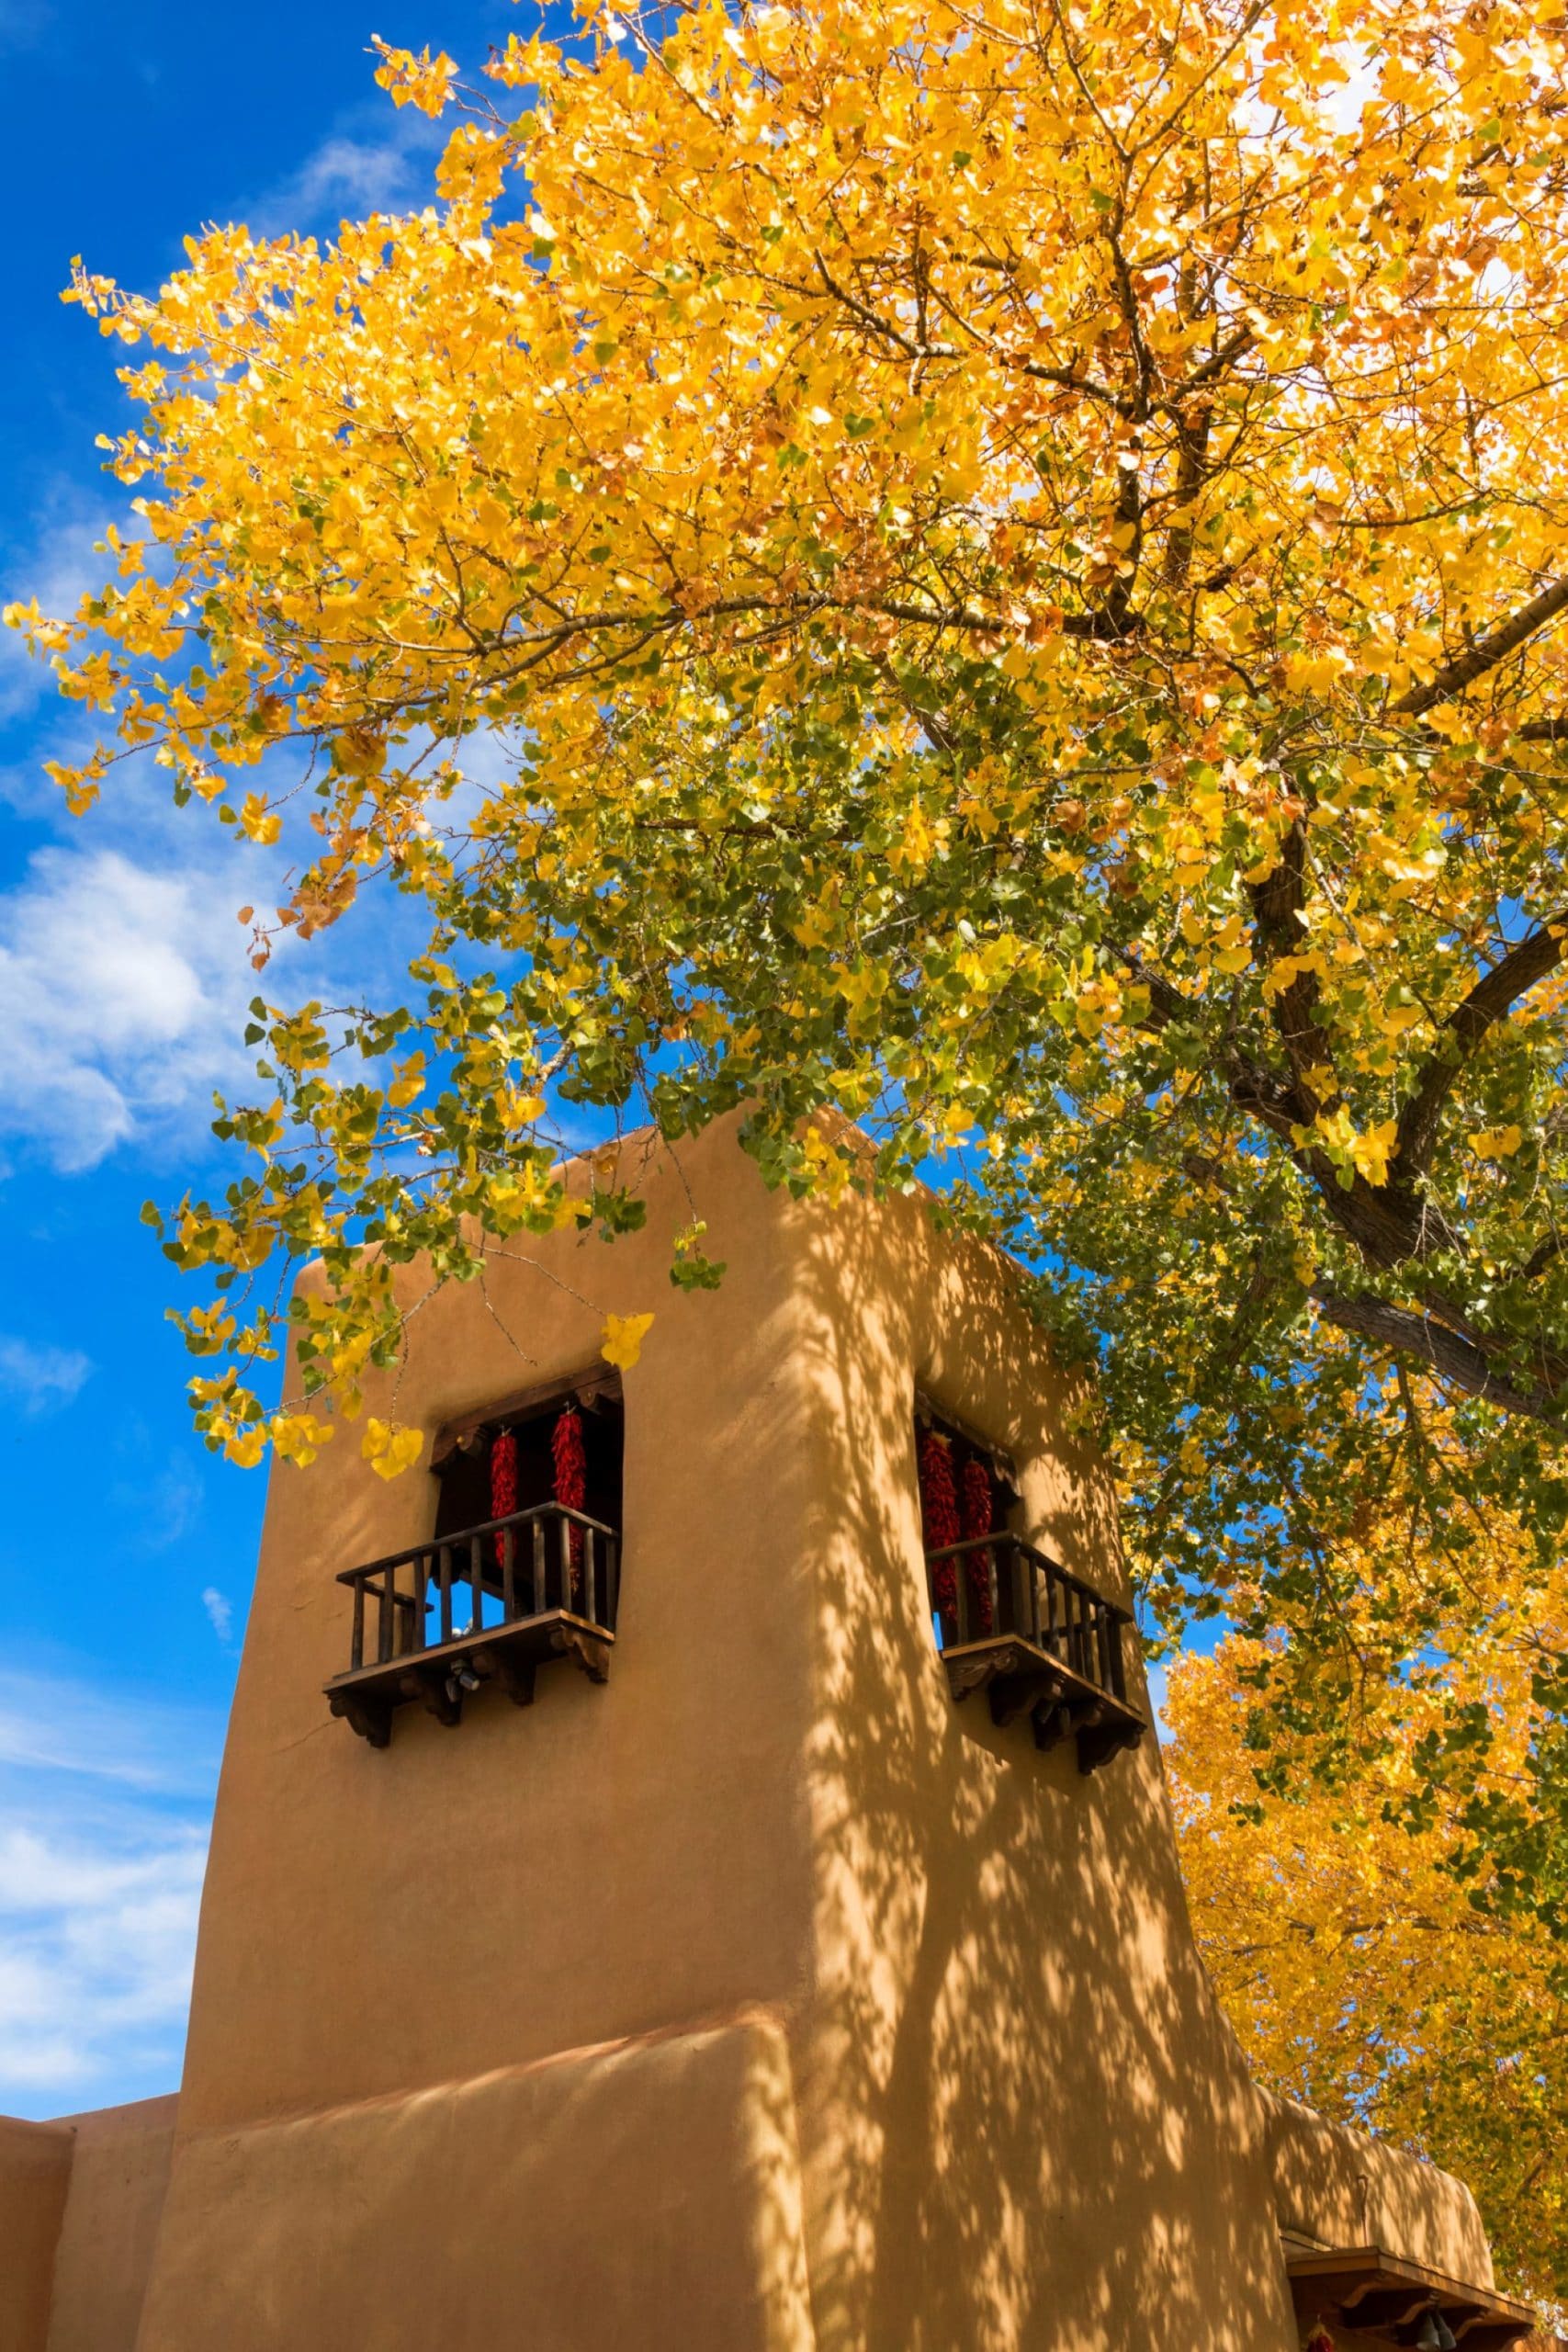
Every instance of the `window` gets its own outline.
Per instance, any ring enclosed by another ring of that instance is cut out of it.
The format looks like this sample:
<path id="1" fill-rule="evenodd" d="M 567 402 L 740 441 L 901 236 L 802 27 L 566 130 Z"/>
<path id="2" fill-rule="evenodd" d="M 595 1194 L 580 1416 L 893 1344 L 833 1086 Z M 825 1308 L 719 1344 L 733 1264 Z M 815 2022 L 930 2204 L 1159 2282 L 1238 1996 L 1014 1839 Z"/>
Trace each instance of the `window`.
<path id="1" fill-rule="evenodd" d="M 1050 1749 L 1070 1736 L 1076 1741 L 1080 1770 L 1089 1772 L 1142 1738 L 1145 1722 L 1127 1702 L 1122 1643 L 1131 1613 L 1025 1539 L 1020 1530 L 1021 1501 L 1016 1473 L 1006 1455 L 919 1396 L 914 1433 L 931 1626 L 955 1702 L 986 1689 L 993 1722 L 1003 1726 L 1027 1713 L 1038 1748 Z"/>
<path id="2" fill-rule="evenodd" d="M 466 1699 L 492 1681 L 518 1704 L 532 1703 L 538 1664 L 569 1656 L 596 1682 L 606 1678 L 618 1607 L 623 1412 L 618 1379 L 595 1374 L 570 1385 L 513 1398 L 441 1434 L 434 1453 L 438 1492 L 434 1536 L 407 1552 L 342 1572 L 353 1597 L 349 1667 L 326 1686 L 331 1709 L 376 1747 L 389 1744 L 395 1708 L 416 1700 L 449 1726 L 460 1722 Z"/>

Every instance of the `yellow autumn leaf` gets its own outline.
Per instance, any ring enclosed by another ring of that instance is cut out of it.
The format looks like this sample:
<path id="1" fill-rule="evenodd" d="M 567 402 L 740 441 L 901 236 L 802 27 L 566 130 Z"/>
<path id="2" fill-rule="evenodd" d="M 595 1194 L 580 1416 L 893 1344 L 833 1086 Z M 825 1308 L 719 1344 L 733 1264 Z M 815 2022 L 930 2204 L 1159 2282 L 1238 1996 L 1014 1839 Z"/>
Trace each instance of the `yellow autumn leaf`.
<path id="1" fill-rule="evenodd" d="M 1396 1119 L 1391 1119 L 1358 1134 L 1350 1146 L 1351 1157 L 1358 1170 L 1373 1185 L 1382 1186 L 1386 1181 L 1390 1157 L 1397 1139 L 1398 1127 Z"/>
<path id="2" fill-rule="evenodd" d="M 603 1329 L 601 1353 L 604 1361 L 620 1369 L 629 1369 L 638 1362 L 644 1338 L 654 1321 L 653 1314 L 622 1316 L 606 1314 Z"/>
<path id="3" fill-rule="evenodd" d="M 52 760 L 46 760 L 41 763 L 45 772 L 63 793 L 69 812 L 74 816 L 85 815 L 99 797 L 101 786 L 85 775 L 83 772 Z"/>
<path id="4" fill-rule="evenodd" d="M 1314 693 L 1325 693 L 1332 690 L 1349 666 L 1348 658 L 1340 651 L 1327 650 L 1313 653 L 1300 653 L 1290 656 L 1285 664 L 1286 683 L 1292 690 Z"/>
<path id="5" fill-rule="evenodd" d="M 433 59 L 427 47 L 416 56 L 411 51 L 392 46 L 373 34 L 370 44 L 382 59 L 372 78 L 389 93 L 396 107 L 411 104 L 433 118 L 440 114 L 447 100 L 457 69 L 454 61 L 443 51 Z"/>
<path id="6" fill-rule="evenodd" d="M 1469 1133 L 1468 1141 L 1478 1157 L 1491 1159 L 1510 1158 L 1517 1152 L 1523 1140 L 1523 1129 L 1516 1123 L 1499 1128 L 1480 1130 Z"/>
<path id="7" fill-rule="evenodd" d="M 395 1076 L 387 1091 L 387 1100 L 393 1108 L 403 1108 L 417 1099 L 423 1087 L 425 1069 L 425 1057 L 420 1050 L 397 1066 Z"/>
<path id="8" fill-rule="evenodd" d="M 420 1430 L 400 1426 L 371 1416 L 367 1421 L 362 1439 L 361 1453 L 380 1477 L 390 1481 L 419 1460 L 423 1445 L 423 1436 Z"/>
<path id="9" fill-rule="evenodd" d="M 251 840 L 263 844 L 270 844 L 277 840 L 281 831 L 281 817 L 268 809 L 266 797 L 263 794 L 252 793 L 247 795 L 239 810 L 237 820 L 241 831 Z"/>
<path id="10" fill-rule="evenodd" d="M 334 1425 L 306 1409 L 282 1409 L 273 1415 L 270 1429 L 273 1448 L 279 1457 L 303 1467 L 314 1460 L 318 1451 L 334 1436 Z"/>

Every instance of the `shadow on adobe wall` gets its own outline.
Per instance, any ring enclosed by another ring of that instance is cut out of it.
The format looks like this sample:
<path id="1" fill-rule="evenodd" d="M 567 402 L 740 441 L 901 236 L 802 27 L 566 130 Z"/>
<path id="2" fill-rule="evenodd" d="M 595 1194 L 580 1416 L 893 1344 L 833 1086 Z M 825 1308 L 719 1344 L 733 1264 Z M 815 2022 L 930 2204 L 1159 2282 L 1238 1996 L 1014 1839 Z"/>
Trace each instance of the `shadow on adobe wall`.
<path id="1" fill-rule="evenodd" d="M 1044 1464 L 1043 1482 L 1025 1480 L 1032 1538 L 1102 1589 L 1126 1599 L 1110 1481 L 1069 1421 L 1070 1396 L 1012 1300 L 1005 1260 L 936 1235 L 922 1205 L 909 1202 L 870 1215 L 864 1245 L 846 1249 L 824 1225 L 809 1258 L 823 1359 L 813 1370 L 842 1400 L 850 1480 L 823 1500 L 821 1536 L 834 1566 L 820 1591 L 818 1791 L 827 1825 L 818 1905 L 833 2022 L 810 2060 L 804 2105 L 833 2154 L 811 2179 L 816 2318 L 821 2352 L 950 2352 L 950 2347 L 1277 2347 L 1296 2343 L 1270 2189 L 1266 2110 L 1213 1996 L 1190 1933 L 1154 1735 L 1091 1777 L 1080 1776 L 1071 1744 L 1037 1753 L 1027 1719 L 995 1730 L 979 1694 L 954 1707 L 933 1645 L 919 1545 L 911 1404 L 916 1381 L 996 1441 Z M 1421 2203 L 1420 2168 L 1400 2160 L 1411 2199 Z"/>

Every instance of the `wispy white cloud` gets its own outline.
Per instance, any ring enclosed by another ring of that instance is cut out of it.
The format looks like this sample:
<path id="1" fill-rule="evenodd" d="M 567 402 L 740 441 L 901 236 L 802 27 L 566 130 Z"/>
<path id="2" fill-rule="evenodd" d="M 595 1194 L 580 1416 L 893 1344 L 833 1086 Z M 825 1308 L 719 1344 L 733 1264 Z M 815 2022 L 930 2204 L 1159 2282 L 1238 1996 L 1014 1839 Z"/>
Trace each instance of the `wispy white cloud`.
<path id="1" fill-rule="evenodd" d="M 1155 1660 L 1148 1666 L 1146 1673 L 1149 1698 L 1156 1736 L 1162 1745 L 1168 1743 L 1170 1736 L 1164 1712 L 1168 1685 L 1168 1668 L 1162 1660 Z"/>
<path id="2" fill-rule="evenodd" d="M 134 1476 L 116 1480 L 108 1496 L 109 1508 L 118 1513 L 138 1552 L 145 1555 L 166 1552 L 181 1543 L 199 1521 L 203 1509 L 203 1488 L 187 1458 L 178 1452 L 171 1453 L 160 1471 L 142 1459 L 138 1461 Z"/>
<path id="3" fill-rule="evenodd" d="M 92 1679 L 73 1670 L 34 1674 L 9 1668 L 0 1673 L 0 2111 L 44 2115 L 116 2097 L 176 2086 L 220 1731 L 216 1712 L 105 1696 Z"/>
<path id="4" fill-rule="evenodd" d="M 369 101 L 350 110 L 297 168 L 243 209 L 261 234 L 276 235 L 289 231 L 304 233 L 335 231 L 342 218 L 409 209 L 430 200 L 433 194 L 432 165 L 447 134 L 437 125 L 408 107 L 394 113 L 385 101 Z"/>
<path id="5" fill-rule="evenodd" d="M 229 1646 L 232 1635 L 233 1607 L 231 1601 L 218 1588 L 209 1587 L 202 1591 L 201 1600 L 214 1632 L 222 1645 Z"/>
<path id="6" fill-rule="evenodd" d="M 105 1695 L 95 1684 L 69 1674 L 0 1668 L 0 1786 L 13 1770 L 56 1777 L 56 1790 L 66 1781 L 181 1799 L 205 1794 L 215 1780 L 221 1726 L 211 1712 L 153 1702 L 131 1702 Z"/>
<path id="7" fill-rule="evenodd" d="M 34 1344 L 16 1336 L 0 1334 L 0 1389 L 20 1399 L 24 1411 L 33 1415 L 70 1403 L 94 1369 L 90 1359 L 79 1351 L 45 1344 Z"/>
<path id="8" fill-rule="evenodd" d="M 0 2106 L 58 2108 L 89 2096 L 95 2080 L 108 2074 L 161 2074 L 167 2087 L 175 2087 L 188 1999 L 196 1927 L 207 1842 L 202 1826 L 141 1821 L 132 1816 L 110 1837 L 91 1840 L 52 1827 L 12 1826 L 0 1832 Z"/>
<path id="9" fill-rule="evenodd" d="M 175 1123 L 187 1124 L 212 1087 L 249 1070 L 238 1049 L 245 1001 L 254 988 L 233 909 L 205 877 L 175 868 L 156 871 L 110 850 L 46 849 L 36 856 L 22 886 L 0 900 L 0 998 L 7 1009 L 0 1038 L 0 1130 L 39 1149 L 63 1172 L 90 1168 L 125 1139 Z"/>
<path id="10" fill-rule="evenodd" d="M 360 213 L 391 209 L 409 194 L 414 178 L 414 158 L 406 144 L 390 137 L 378 141 L 334 135 L 323 142 L 269 201 L 268 211 L 313 221 L 329 210 Z"/>

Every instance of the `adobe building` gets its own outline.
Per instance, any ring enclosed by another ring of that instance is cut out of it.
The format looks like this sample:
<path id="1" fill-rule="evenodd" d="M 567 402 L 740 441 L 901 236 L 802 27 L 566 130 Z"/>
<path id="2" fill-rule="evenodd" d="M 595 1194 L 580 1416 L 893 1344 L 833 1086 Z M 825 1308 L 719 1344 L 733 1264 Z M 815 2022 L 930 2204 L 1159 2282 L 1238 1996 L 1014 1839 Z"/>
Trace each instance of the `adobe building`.
<path id="1" fill-rule="evenodd" d="M 1111 1490 L 1065 1380 L 993 1251 L 939 1233 L 920 1200 L 799 1204 L 769 1191 L 723 1127 L 671 1156 L 641 1141 L 648 1228 L 609 1249 L 566 1234 L 496 1250 L 487 1283 L 441 1290 L 412 1317 L 395 1413 L 428 1436 L 423 1467 L 384 1484 L 346 1432 L 309 1469 L 275 1469 L 206 1877 L 184 2081 L 177 2098 L 0 2131 L 0 2352 L 1260 2352 L 1370 2344 L 1505 2352 L 1532 2316 L 1498 2294 L 1471 2196 L 1435 2168 L 1268 2097 L 1252 2083 L 1195 1951 L 1128 1601 Z M 728 1275 L 716 1294 L 671 1290 L 669 1239 L 695 1203 Z M 657 1311 L 638 1363 L 616 1378 L 598 1353 L 604 1311 Z"/>

